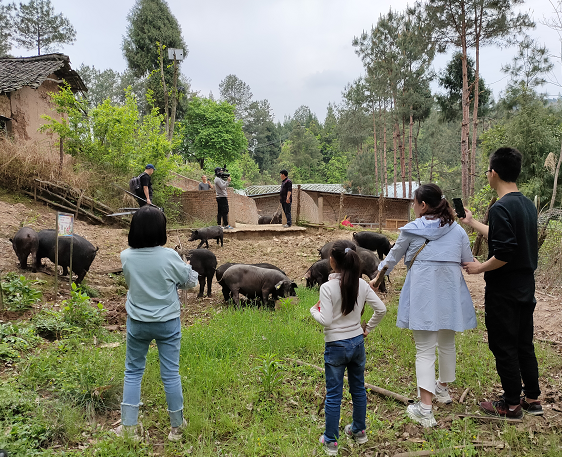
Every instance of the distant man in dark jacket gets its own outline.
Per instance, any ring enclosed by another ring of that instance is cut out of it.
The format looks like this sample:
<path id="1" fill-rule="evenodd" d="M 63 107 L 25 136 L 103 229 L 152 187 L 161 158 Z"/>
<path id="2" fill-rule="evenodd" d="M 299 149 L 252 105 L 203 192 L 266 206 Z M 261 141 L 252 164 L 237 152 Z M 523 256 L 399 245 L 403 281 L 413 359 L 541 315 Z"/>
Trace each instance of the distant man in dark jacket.
<path id="1" fill-rule="evenodd" d="M 151 176 L 155 170 L 155 166 L 151 164 L 147 164 L 144 172 L 140 176 L 140 186 L 137 192 L 137 201 L 140 207 L 141 207 L 147 204 L 152 204 L 152 198 L 153 192 L 151 182 Z"/>
<path id="2" fill-rule="evenodd" d="M 291 214 L 292 192 L 292 181 L 288 177 L 288 171 L 284 169 L 280 171 L 281 186 L 280 195 L 280 201 L 288 223 L 284 225 L 285 228 L 291 227 L 292 223 Z"/>
<path id="3" fill-rule="evenodd" d="M 460 220 L 484 235 L 488 242 L 489 252 L 487 262 L 481 263 L 476 260 L 462 265 L 469 275 L 483 273 L 486 284 L 485 295 L 485 319 L 488 335 L 488 344 L 496 360 L 496 367 L 504 392 L 503 396 L 499 401 L 481 402 L 480 407 L 487 414 L 519 419 L 523 416 L 523 411 L 532 415 L 543 415 L 543 409 L 538 398 L 540 394 L 538 366 L 533 343 L 533 313 L 536 305 L 534 272 L 537 267 L 538 256 L 537 211 L 533 203 L 519 191 L 515 181 L 521 172 L 522 154 L 514 148 L 503 147 L 496 150 L 490 157 L 486 175 L 490 186 L 497 191 L 499 199 L 489 210 L 489 226 L 473 219 L 471 212 L 466 210 L 466 217 Z"/>
<path id="4" fill-rule="evenodd" d="M 217 225 L 221 226 L 222 225 L 224 229 L 231 229 L 233 228 L 228 222 L 229 205 L 228 204 L 228 194 L 227 189 L 231 179 L 230 175 L 224 179 L 225 176 L 223 172 L 223 168 L 218 167 L 214 169 L 216 177 L 214 181 L 216 194 L 216 198 L 218 210 L 217 217 Z"/>

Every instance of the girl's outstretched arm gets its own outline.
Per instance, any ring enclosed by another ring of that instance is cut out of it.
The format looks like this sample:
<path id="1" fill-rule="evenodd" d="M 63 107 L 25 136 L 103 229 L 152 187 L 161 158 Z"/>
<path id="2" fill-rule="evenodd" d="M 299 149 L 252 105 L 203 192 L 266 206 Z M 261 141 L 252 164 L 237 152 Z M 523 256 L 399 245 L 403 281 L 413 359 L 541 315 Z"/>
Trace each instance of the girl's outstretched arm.
<path id="1" fill-rule="evenodd" d="M 380 262 L 378 268 L 379 272 L 385 265 L 388 269 L 386 275 L 389 275 L 392 270 L 405 254 L 409 246 L 411 238 L 401 232 L 398 238 L 393 247 L 387 255 L 384 260 Z"/>
<path id="2" fill-rule="evenodd" d="M 320 298 L 318 302 L 310 309 L 311 314 L 317 322 L 325 327 L 331 325 L 333 318 L 332 302 L 328 287 L 320 287 Z"/>
<path id="3" fill-rule="evenodd" d="M 385 315 L 387 310 L 386 307 L 382 301 L 372 289 L 368 286 L 368 291 L 365 299 L 365 303 L 370 305 L 374 311 L 373 315 L 367 324 L 364 332 L 364 336 L 365 336 L 378 325 Z"/>

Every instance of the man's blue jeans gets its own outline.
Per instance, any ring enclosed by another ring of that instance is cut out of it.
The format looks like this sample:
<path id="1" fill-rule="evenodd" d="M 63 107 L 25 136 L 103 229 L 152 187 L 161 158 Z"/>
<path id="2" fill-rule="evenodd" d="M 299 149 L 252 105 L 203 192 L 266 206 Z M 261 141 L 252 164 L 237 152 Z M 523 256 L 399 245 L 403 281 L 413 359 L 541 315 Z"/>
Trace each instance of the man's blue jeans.
<path id="1" fill-rule="evenodd" d="M 155 339 L 158 349 L 160 364 L 160 373 L 164 386 L 170 419 L 172 427 L 177 427 L 183 424 L 183 398 L 181 380 L 179 373 L 179 357 L 181 338 L 181 330 L 180 319 L 176 318 L 165 322 L 144 322 L 135 320 L 128 317 L 127 322 L 127 332 L 125 372 L 123 395 L 123 401 L 121 405 L 122 425 L 129 426 L 137 425 L 141 390 L 141 383 L 146 363 L 146 357 L 151 341 Z"/>
<path id="2" fill-rule="evenodd" d="M 349 389 L 353 403 L 353 414 L 352 431 L 356 433 L 366 429 L 365 425 L 367 398 L 364 383 L 364 373 L 366 360 L 363 334 L 353 338 L 326 343 L 324 356 L 325 360 L 326 392 L 325 411 L 326 420 L 325 441 L 330 442 L 338 441 L 339 433 L 340 408 L 343 391 L 343 383 L 344 373 L 347 366 Z"/>

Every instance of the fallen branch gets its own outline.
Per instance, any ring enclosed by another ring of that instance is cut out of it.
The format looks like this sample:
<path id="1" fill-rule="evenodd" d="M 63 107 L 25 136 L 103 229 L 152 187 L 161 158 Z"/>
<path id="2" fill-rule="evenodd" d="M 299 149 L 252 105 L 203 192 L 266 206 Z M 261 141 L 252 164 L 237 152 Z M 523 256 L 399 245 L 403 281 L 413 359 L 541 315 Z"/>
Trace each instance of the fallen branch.
<path id="1" fill-rule="evenodd" d="M 470 390 L 470 387 L 469 387 L 465 389 L 461 396 L 459 400 L 459 403 L 463 403 L 467 395 Z"/>
<path id="2" fill-rule="evenodd" d="M 383 396 L 392 398 L 401 402 L 407 405 L 413 403 L 413 400 L 406 397 L 397 393 L 379 387 L 365 382 L 365 388 L 369 389 L 374 392 L 378 394 Z M 315 369 L 320 372 L 324 374 L 325 370 L 318 366 L 305 362 L 296 359 L 286 358 L 284 359 L 288 361 L 292 362 L 300 366 L 308 366 Z M 344 379 L 348 379 L 345 376 Z"/>
<path id="3" fill-rule="evenodd" d="M 32 193 L 28 191 L 23 190 L 22 192 L 35 198 L 43 201 L 49 205 L 63 210 L 74 214 L 76 208 L 70 208 L 61 204 L 52 201 L 46 198 L 42 197 L 38 195 L 36 196 Z M 82 209 L 79 210 L 89 217 L 102 224 L 104 223 L 102 219 Z"/>
<path id="4" fill-rule="evenodd" d="M 461 418 L 468 418 L 476 420 L 479 420 L 483 422 L 495 422 L 499 421 L 502 422 L 521 423 L 524 421 L 520 419 L 515 419 L 497 416 L 470 415 L 466 414 L 459 414 L 458 417 Z"/>

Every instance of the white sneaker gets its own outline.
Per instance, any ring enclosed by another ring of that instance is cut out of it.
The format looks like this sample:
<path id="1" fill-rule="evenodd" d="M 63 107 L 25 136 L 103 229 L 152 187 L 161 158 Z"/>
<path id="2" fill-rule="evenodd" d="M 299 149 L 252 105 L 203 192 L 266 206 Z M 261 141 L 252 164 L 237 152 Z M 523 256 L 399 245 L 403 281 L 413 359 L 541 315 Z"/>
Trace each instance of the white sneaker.
<path id="1" fill-rule="evenodd" d="M 439 403 L 448 404 L 452 403 L 452 398 L 451 398 L 447 387 L 443 386 L 441 386 L 436 380 L 435 394 L 435 398 Z"/>
<path id="2" fill-rule="evenodd" d="M 187 422 L 185 418 L 184 417 L 182 425 L 176 427 L 172 427 L 168 436 L 168 440 L 173 441 L 180 441 L 183 437 L 183 429 L 187 426 Z"/>
<path id="3" fill-rule="evenodd" d="M 410 418 L 411 419 L 419 423 L 424 427 L 433 427 L 437 425 L 437 423 L 434 417 L 432 409 L 427 413 L 421 406 L 420 402 L 414 404 L 407 407 L 407 413 Z"/>
<path id="4" fill-rule="evenodd" d="M 140 423 L 135 426 L 128 426 L 120 425 L 112 430 L 116 435 L 123 438 L 127 438 L 132 440 L 138 442 L 142 441 L 144 432 L 142 425 Z"/>

